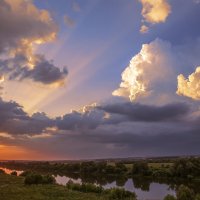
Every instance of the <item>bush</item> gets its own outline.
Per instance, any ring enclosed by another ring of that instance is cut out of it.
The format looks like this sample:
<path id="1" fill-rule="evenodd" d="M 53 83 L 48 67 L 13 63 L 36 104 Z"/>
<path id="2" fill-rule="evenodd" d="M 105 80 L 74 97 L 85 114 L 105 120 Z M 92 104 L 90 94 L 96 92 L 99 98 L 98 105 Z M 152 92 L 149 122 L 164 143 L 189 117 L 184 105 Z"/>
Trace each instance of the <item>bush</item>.
<path id="1" fill-rule="evenodd" d="M 101 186 L 97 186 L 97 185 L 86 183 L 88 184 L 82 184 L 82 191 L 85 192 L 100 193 L 102 193 L 103 189 Z"/>
<path id="2" fill-rule="evenodd" d="M 55 178 L 51 175 L 47 175 L 43 176 L 43 179 L 42 184 L 54 184 L 56 182 Z"/>
<path id="3" fill-rule="evenodd" d="M 200 200 L 200 194 L 197 194 L 195 198 L 195 200 Z"/>
<path id="4" fill-rule="evenodd" d="M 55 182 L 55 178 L 53 176 L 49 175 L 42 175 L 34 173 L 30 173 L 32 174 L 28 174 L 25 178 L 24 182 L 26 185 L 37 184 L 54 184 Z"/>
<path id="5" fill-rule="evenodd" d="M 148 166 L 148 163 L 144 162 L 137 162 L 133 164 L 132 173 L 134 175 L 139 175 L 146 176 L 151 175 L 151 172 Z"/>
<path id="6" fill-rule="evenodd" d="M 66 185 L 68 189 L 74 190 L 87 193 L 87 192 L 96 193 L 101 193 L 103 192 L 103 188 L 101 186 L 93 185 L 95 184 L 85 183 L 81 184 L 77 183 L 73 183 L 73 181 L 69 180 L 67 184 Z"/>
<path id="7" fill-rule="evenodd" d="M 178 188 L 178 189 L 176 193 L 177 199 L 178 200 L 194 200 L 194 194 L 192 190 L 186 186 L 182 185 Z"/>
<path id="8" fill-rule="evenodd" d="M 136 194 L 132 192 L 128 191 L 126 191 L 126 190 L 122 188 L 123 189 L 119 188 L 111 188 L 113 189 L 108 189 L 107 192 L 109 195 L 109 199 L 112 200 L 123 200 L 127 199 L 132 200 L 136 200 Z"/>
<path id="9" fill-rule="evenodd" d="M 100 186 L 94 185 L 95 184 L 85 183 L 81 184 L 77 183 L 75 183 L 71 180 L 70 179 L 66 185 L 68 189 L 73 190 L 74 190 L 86 193 L 88 192 L 93 193 L 99 193 L 97 194 L 103 193 L 107 194 L 110 200 L 123 200 L 127 199 L 132 200 L 136 200 L 136 196 L 135 193 L 130 192 L 120 188 L 104 189 Z"/>
<path id="10" fill-rule="evenodd" d="M 172 195 L 169 195 L 165 196 L 164 200 L 176 200 L 176 198 Z"/>
<path id="11" fill-rule="evenodd" d="M 23 171 L 19 176 L 27 177 L 26 176 L 33 173 L 34 172 L 29 171 Z"/>
<path id="12" fill-rule="evenodd" d="M 16 171 L 12 171 L 10 174 L 14 176 L 17 176 L 17 172 Z"/>
<path id="13" fill-rule="evenodd" d="M 31 174 L 28 174 L 25 178 L 24 182 L 26 185 L 37 184 L 41 184 L 42 182 L 42 175 L 38 174 L 33 174 L 35 173 Z"/>

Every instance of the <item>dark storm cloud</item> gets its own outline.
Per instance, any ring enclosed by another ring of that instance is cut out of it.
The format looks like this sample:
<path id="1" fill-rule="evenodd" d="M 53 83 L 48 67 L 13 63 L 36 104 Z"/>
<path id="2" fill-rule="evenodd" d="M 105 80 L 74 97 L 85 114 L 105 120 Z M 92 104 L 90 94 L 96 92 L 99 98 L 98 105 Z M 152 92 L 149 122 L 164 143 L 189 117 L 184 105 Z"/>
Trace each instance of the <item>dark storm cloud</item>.
<path id="1" fill-rule="evenodd" d="M 33 69 L 24 71 L 22 75 L 21 74 L 21 78 L 30 78 L 34 80 L 35 81 L 41 82 L 45 84 L 49 84 L 59 81 L 63 82 L 66 77 L 68 73 L 67 69 L 65 67 L 62 72 L 58 67 L 54 66 L 53 64 L 46 60 L 43 60 L 43 61 L 37 64 Z"/>
<path id="2" fill-rule="evenodd" d="M 144 121 L 148 122 L 161 121 L 179 119 L 183 117 L 189 113 L 190 112 L 190 108 L 187 104 L 183 103 L 177 103 L 169 104 L 162 106 L 144 105 L 137 103 L 125 102 L 127 103 L 124 103 L 112 104 L 99 107 L 99 109 L 103 110 L 107 112 L 126 116 L 128 118 L 133 121 Z"/>
<path id="3" fill-rule="evenodd" d="M 45 113 L 36 113 L 30 116 L 26 113 L 20 105 L 14 102 L 6 102 L 1 99 L 0 102 L 0 131 L 6 132 L 10 134 L 25 134 L 29 135 L 36 134 L 40 134 L 44 133 L 45 129 L 52 127 L 56 127 L 56 131 L 75 131 L 83 133 L 85 131 L 94 131 L 100 127 L 104 127 L 113 126 L 119 127 L 121 124 L 128 123 L 128 127 L 119 128 L 113 132 L 118 132 L 123 129 L 125 132 L 133 130 L 131 124 L 134 124 L 134 130 L 138 133 L 145 132 L 149 130 L 149 126 L 146 122 L 161 124 L 167 131 L 168 127 L 172 127 L 173 124 L 166 124 L 173 121 L 177 123 L 186 121 L 183 117 L 190 113 L 190 109 L 188 105 L 180 103 L 167 105 L 158 107 L 146 105 L 127 103 L 108 105 L 100 107 L 93 107 L 83 112 L 74 111 L 63 116 L 54 119 L 50 119 Z M 194 127 L 197 125 L 196 118 L 192 122 Z M 176 126 L 173 126 L 174 130 L 176 129 Z"/>
<path id="4" fill-rule="evenodd" d="M 43 130 L 47 127 L 49 127 L 53 125 L 52 120 L 47 117 L 44 113 L 36 113 L 32 116 L 31 117 L 27 115 L 27 113 L 23 111 L 23 109 L 20 105 L 15 102 L 11 101 L 10 102 L 6 102 L 1 99 L 0 100 L 0 132 L 4 132 L 8 133 L 12 135 L 25 134 L 29 135 L 34 134 L 41 134 Z"/>
<path id="5" fill-rule="evenodd" d="M 0 61 L 1 66 L 0 69 L 0 73 L 5 74 L 7 74 L 9 80 L 17 80 L 30 79 L 36 82 L 40 82 L 44 84 L 48 84 L 57 83 L 61 85 L 65 83 L 64 82 L 68 73 L 68 71 L 65 67 L 62 71 L 51 62 L 45 59 L 45 57 L 41 55 L 37 57 L 37 61 L 33 69 L 26 67 L 26 63 L 27 61 L 25 57 L 21 55 L 19 55 L 15 57 L 15 58 L 2 61 Z M 25 67 L 20 67 L 23 66 Z"/>
<path id="6" fill-rule="evenodd" d="M 95 106 L 83 111 L 74 111 L 63 116 L 51 119 L 44 113 L 36 113 L 30 116 L 26 113 L 20 105 L 14 102 L 6 102 L 0 99 L 0 132 L 10 134 L 7 138 L 0 135 L 2 141 L 4 141 L 8 144 L 16 144 L 41 151 L 54 154 L 59 156 L 67 157 L 68 155 L 80 158 L 95 157 L 110 157 L 145 156 L 162 155 L 195 154 L 199 153 L 200 132 L 199 119 L 199 110 L 195 110 L 195 114 L 186 104 L 179 103 L 162 106 L 154 106 L 123 103 L 97 107 Z M 23 140 L 19 139 L 23 134 Z M 12 136 L 15 140 L 8 138 Z M 186 118 L 181 118 L 186 114 Z M 158 120 L 159 115 L 162 120 Z M 151 124 L 146 122 L 151 120 Z"/>
<path id="7" fill-rule="evenodd" d="M 4 57 L 0 59 L 0 72 L 10 79 L 15 80 L 21 80 L 25 78 L 28 78 L 36 82 L 40 82 L 46 84 L 58 83 L 58 85 L 62 85 L 66 78 L 67 74 L 67 70 L 65 69 L 62 70 L 51 62 L 48 61 L 43 55 L 39 55 L 34 53 L 33 46 L 41 44 L 52 41 L 55 39 L 58 30 L 57 26 L 51 18 L 49 13 L 45 10 L 40 10 L 34 6 L 31 1 L 17 0 L 13 1 L 1 0 L 0 7 L 0 54 L 4 55 Z"/>
<path id="8" fill-rule="evenodd" d="M 97 129 L 91 130 L 69 131 L 65 133 L 55 135 L 51 137 L 39 140 L 37 138 L 37 142 L 34 142 L 34 147 L 38 144 L 37 148 L 40 150 L 54 153 L 60 157 L 65 158 L 69 156 L 73 158 L 93 158 L 118 157 L 141 156 L 156 156 L 179 155 L 198 154 L 200 153 L 199 148 L 200 136 L 199 134 L 200 130 L 199 126 L 194 128 L 190 123 L 175 123 L 171 122 L 166 124 L 158 123 L 146 123 L 146 125 L 132 122 L 127 124 L 110 125 L 106 127 L 98 127 Z M 46 149 L 42 144 L 47 144 L 51 146 L 51 150 L 46 145 Z"/>
<path id="9" fill-rule="evenodd" d="M 93 110 L 86 111 L 85 113 L 81 113 L 76 111 L 74 111 L 71 113 L 67 114 L 62 117 L 58 117 L 56 120 L 56 124 L 59 129 L 62 130 L 78 130 L 93 129 L 97 128 L 99 125 L 103 123 L 104 119 L 103 120 L 104 114 L 104 113 L 95 109 L 91 109 Z"/>

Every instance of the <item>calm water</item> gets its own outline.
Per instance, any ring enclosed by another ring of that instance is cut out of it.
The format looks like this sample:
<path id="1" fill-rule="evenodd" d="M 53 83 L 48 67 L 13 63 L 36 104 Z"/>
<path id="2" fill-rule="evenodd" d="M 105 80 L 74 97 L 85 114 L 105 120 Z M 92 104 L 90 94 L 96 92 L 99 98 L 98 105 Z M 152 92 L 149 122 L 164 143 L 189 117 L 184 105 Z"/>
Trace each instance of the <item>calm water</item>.
<path id="1" fill-rule="evenodd" d="M 6 168 L 1 168 L 0 166 L 0 169 L 4 170 L 6 174 L 10 174 L 11 172 L 16 171 L 18 176 L 24 171 L 14 170 L 13 170 Z"/>
<path id="2" fill-rule="evenodd" d="M 129 178 L 123 187 L 124 188 L 132 192 L 135 192 L 138 198 L 138 200 L 163 200 L 164 197 L 168 194 L 170 194 L 175 195 L 175 191 L 169 188 L 169 187 L 167 184 L 151 183 L 148 189 L 145 190 L 145 191 L 137 187 L 137 188 L 133 185 L 135 185 L 133 180 Z M 81 179 L 73 179 L 66 176 L 64 176 L 56 175 L 55 177 L 57 184 L 64 185 L 70 180 L 71 180 L 76 183 L 80 183 L 82 182 Z M 102 185 L 103 187 L 107 189 L 115 187 L 118 187 L 116 183 L 116 181 L 113 182 L 108 184 Z M 1 169 L 3 169 L 6 173 L 10 174 L 12 171 L 16 171 L 18 175 L 24 171 L 12 170 L 5 168 L 0 168 Z M 149 191 L 146 191 L 147 190 Z"/>
<path id="3" fill-rule="evenodd" d="M 164 197 L 168 194 L 170 194 L 175 195 L 175 191 L 169 188 L 169 186 L 165 184 L 153 183 L 150 184 L 149 191 L 145 191 L 134 187 L 134 183 L 132 179 L 128 179 L 123 188 L 132 192 L 135 192 L 138 198 L 138 200 L 163 200 Z M 57 183 L 62 185 L 66 185 L 66 183 L 70 180 L 71 180 L 76 183 L 81 183 L 81 179 L 73 179 L 65 176 L 61 176 L 57 175 L 58 176 L 55 176 Z M 115 181 L 114 182 L 104 185 L 103 186 L 102 184 L 103 188 L 110 189 L 108 188 L 118 187 Z"/>

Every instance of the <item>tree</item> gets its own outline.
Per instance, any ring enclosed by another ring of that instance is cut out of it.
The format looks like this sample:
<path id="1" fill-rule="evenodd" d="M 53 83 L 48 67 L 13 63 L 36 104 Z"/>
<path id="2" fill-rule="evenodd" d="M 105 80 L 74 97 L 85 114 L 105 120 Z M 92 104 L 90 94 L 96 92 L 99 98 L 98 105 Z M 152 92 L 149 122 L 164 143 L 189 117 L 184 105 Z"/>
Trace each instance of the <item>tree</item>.
<path id="1" fill-rule="evenodd" d="M 180 186 L 179 187 L 176 193 L 177 199 L 178 200 L 194 200 L 194 194 L 192 190 L 186 186 L 182 185 Z"/>
<path id="2" fill-rule="evenodd" d="M 54 184 L 55 182 L 55 178 L 53 176 L 49 175 L 43 175 L 35 173 L 30 173 L 32 174 L 28 174 L 25 178 L 24 182 L 26 185 L 37 184 Z"/>
<path id="3" fill-rule="evenodd" d="M 150 170 L 148 166 L 148 163 L 144 162 L 137 162 L 133 164 L 132 174 L 135 175 L 141 175 L 146 176 L 150 174 Z"/>

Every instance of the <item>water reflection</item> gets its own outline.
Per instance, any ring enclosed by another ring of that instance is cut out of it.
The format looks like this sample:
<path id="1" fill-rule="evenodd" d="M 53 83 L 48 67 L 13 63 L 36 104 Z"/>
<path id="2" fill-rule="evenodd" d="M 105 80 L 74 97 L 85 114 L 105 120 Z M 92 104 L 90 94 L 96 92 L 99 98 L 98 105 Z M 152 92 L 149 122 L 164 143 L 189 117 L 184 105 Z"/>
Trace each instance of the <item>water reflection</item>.
<path id="1" fill-rule="evenodd" d="M 15 171 L 17 172 L 17 176 L 18 176 L 24 171 L 17 170 L 13 170 L 5 168 L 1 168 L 0 166 L 0 170 L 3 170 L 6 174 L 10 174 Z"/>
<path id="2" fill-rule="evenodd" d="M 56 180 L 56 183 L 60 185 L 66 185 L 66 183 L 70 180 L 71 180 L 75 183 L 81 183 L 82 182 L 81 179 L 74 179 L 64 176 L 57 175 L 55 176 L 54 176 Z"/>
<path id="3" fill-rule="evenodd" d="M 102 187 L 106 189 L 107 189 L 115 187 L 120 187 L 132 192 L 135 192 L 138 200 L 163 200 L 164 197 L 168 194 L 176 195 L 175 194 L 175 190 L 170 186 L 161 182 L 160 183 L 156 183 L 149 179 L 137 178 L 132 179 L 124 177 L 117 177 L 117 178 L 112 176 L 104 177 L 93 177 L 81 176 L 81 178 L 76 174 L 71 174 L 68 176 L 60 174 L 58 175 L 59 174 L 55 175 L 54 175 L 57 184 L 64 185 L 70 180 L 71 180 L 75 183 L 77 183 L 88 182 L 104 186 Z M 18 176 L 19 175 L 24 171 L 20 170 L 13 170 L 6 168 L 0 168 L 0 169 L 4 170 L 7 174 L 9 174 L 14 171 L 16 171 Z"/>
<path id="4" fill-rule="evenodd" d="M 152 182 L 143 180 L 145 182 L 142 182 L 141 178 L 140 180 L 136 179 L 137 180 L 129 179 L 119 179 L 110 183 L 102 184 L 103 188 L 107 189 L 115 187 L 119 187 L 124 188 L 129 191 L 134 192 L 137 194 L 138 200 L 163 200 L 164 197 L 168 194 L 170 194 L 175 195 L 175 191 L 172 189 L 166 184 L 154 183 L 150 183 Z M 55 178 L 57 183 L 62 185 L 66 185 L 66 184 L 70 179 L 74 182 L 76 183 L 80 183 L 83 181 L 80 179 L 73 179 L 66 176 L 62 176 L 57 175 Z M 97 184 L 97 181 L 94 183 Z"/>

